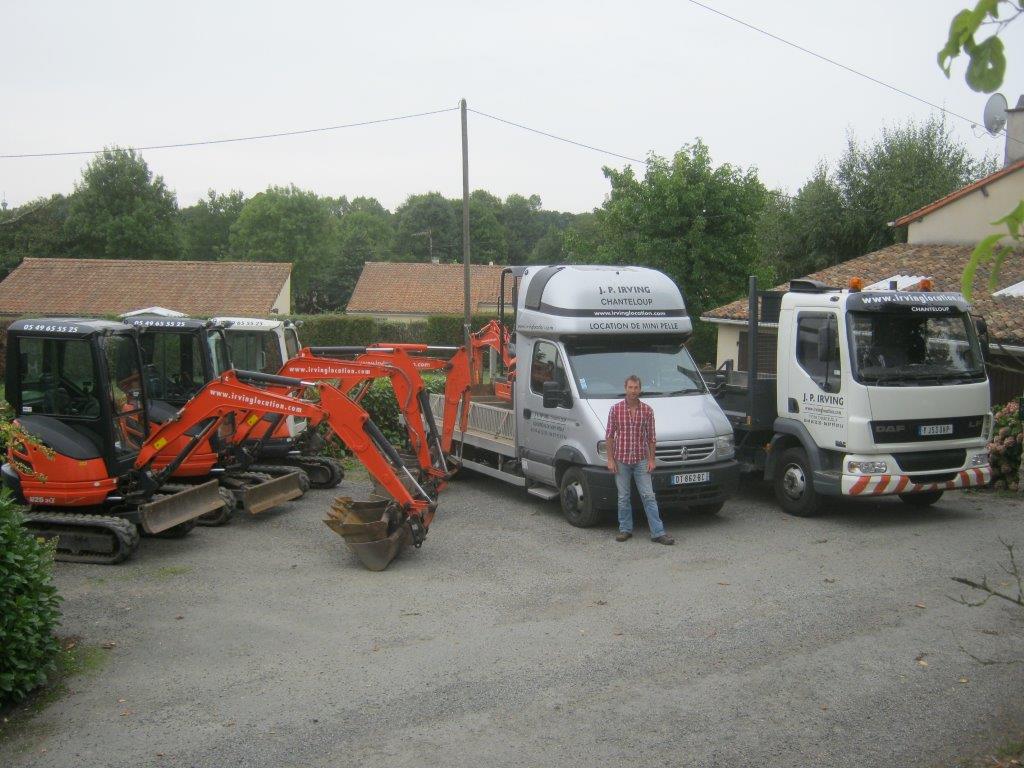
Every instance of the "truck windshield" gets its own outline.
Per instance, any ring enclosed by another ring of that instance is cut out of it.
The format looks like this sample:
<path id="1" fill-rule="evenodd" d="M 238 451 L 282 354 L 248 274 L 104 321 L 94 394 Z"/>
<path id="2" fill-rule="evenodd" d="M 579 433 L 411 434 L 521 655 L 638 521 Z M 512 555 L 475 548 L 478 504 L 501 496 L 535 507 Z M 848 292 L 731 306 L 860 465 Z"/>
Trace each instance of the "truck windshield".
<path id="1" fill-rule="evenodd" d="M 861 383 L 901 386 L 925 385 L 937 381 L 949 383 L 985 380 L 985 372 L 981 349 L 969 317 L 966 313 L 943 315 L 918 315 L 905 313 L 851 312 L 849 316 L 850 342 L 854 376 Z"/>
<path id="2" fill-rule="evenodd" d="M 705 384 L 691 356 L 680 339 L 627 339 L 615 338 L 585 340 L 565 345 L 581 398 L 622 398 L 624 393 L 624 379 L 634 373 L 642 379 L 642 397 L 666 397 L 707 392 Z"/>

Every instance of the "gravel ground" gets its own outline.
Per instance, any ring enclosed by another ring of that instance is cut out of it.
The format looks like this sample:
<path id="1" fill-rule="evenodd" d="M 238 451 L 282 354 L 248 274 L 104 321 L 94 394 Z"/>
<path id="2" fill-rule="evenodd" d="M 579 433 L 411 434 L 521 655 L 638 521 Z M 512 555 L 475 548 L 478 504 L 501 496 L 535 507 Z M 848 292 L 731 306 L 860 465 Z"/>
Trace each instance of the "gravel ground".
<path id="1" fill-rule="evenodd" d="M 988 494 L 950 494 L 931 510 L 913 510 L 894 500 L 836 504 L 825 517 L 807 520 L 787 517 L 774 507 L 765 488 L 752 483 L 715 518 L 666 516 L 676 547 L 653 546 L 643 534 L 624 544 L 613 542 L 614 528 L 571 529 L 556 508 L 488 478 L 468 476 L 449 486 L 424 547 L 406 552 L 384 573 L 366 572 L 319 519 L 336 491 L 314 491 L 286 508 L 219 528 L 200 528 L 181 541 L 146 539 L 131 563 L 112 567 L 57 564 L 56 580 L 65 598 L 63 632 L 94 646 L 115 642 L 98 672 L 70 679 L 71 691 L 0 744 L 0 766 L 389 766 L 838 766 L 947 765 L 1024 733 L 1024 611 L 1000 600 L 972 609 L 949 599 L 962 593 L 952 575 L 1003 581 L 1007 552 L 998 539 L 1024 544 L 1023 504 Z M 368 485 L 347 479 L 341 490 L 359 495 Z"/>

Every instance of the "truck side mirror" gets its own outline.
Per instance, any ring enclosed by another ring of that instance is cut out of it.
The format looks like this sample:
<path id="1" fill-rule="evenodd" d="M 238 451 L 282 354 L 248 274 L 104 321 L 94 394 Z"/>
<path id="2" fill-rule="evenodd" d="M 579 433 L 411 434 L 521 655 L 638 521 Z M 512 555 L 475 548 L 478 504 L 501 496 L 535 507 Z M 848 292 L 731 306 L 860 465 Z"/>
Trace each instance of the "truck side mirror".
<path id="1" fill-rule="evenodd" d="M 558 381 L 545 381 L 542 385 L 543 408 L 569 407 L 571 404 L 571 397 L 568 391 Z"/>
<path id="2" fill-rule="evenodd" d="M 985 362 L 988 362 L 990 358 L 990 343 L 989 334 L 987 326 L 987 321 L 982 316 L 973 315 L 972 317 L 981 347 L 982 355 Z"/>

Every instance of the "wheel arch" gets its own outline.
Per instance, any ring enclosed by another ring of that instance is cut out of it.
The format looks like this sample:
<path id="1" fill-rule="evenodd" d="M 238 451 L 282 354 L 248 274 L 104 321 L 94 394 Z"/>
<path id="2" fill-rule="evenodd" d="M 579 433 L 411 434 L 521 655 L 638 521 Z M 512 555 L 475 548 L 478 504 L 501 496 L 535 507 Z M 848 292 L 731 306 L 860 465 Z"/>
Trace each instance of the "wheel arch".
<path id="1" fill-rule="evenodd" d="M 785 451 L 793 447 L 798 447 L 802 448 L 810 463 L 812 471 L 819 471 L 827 468 L 828 464 L 825 453 L 815 442 L 804 424 L 796 420 L 779 418 L 774 422 L 774 435 L 771 441 L 765 465 L 764 476 L 765 480 L 772 480 L 777 469 L 779 456 Z"/>

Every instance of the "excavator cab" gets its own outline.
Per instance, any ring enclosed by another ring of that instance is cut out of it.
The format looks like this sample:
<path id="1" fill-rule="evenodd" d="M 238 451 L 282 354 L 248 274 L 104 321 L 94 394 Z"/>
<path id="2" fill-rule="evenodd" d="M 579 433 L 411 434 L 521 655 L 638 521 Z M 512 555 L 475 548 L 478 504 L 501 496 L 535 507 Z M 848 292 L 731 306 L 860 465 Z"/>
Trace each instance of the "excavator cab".
<path id="1" fill-rule="evenodd" d="M 60 455 L 71 457 L 98 479 L 116 477 L 128 472 L 148 434 L 142 364 L 134 332 L 123 324 L 96 320 L 42 319 L 18 321 L 8 331 L 6 379 L 6 396 L 22 429 L 30 435 L 41 438 Z"/>

